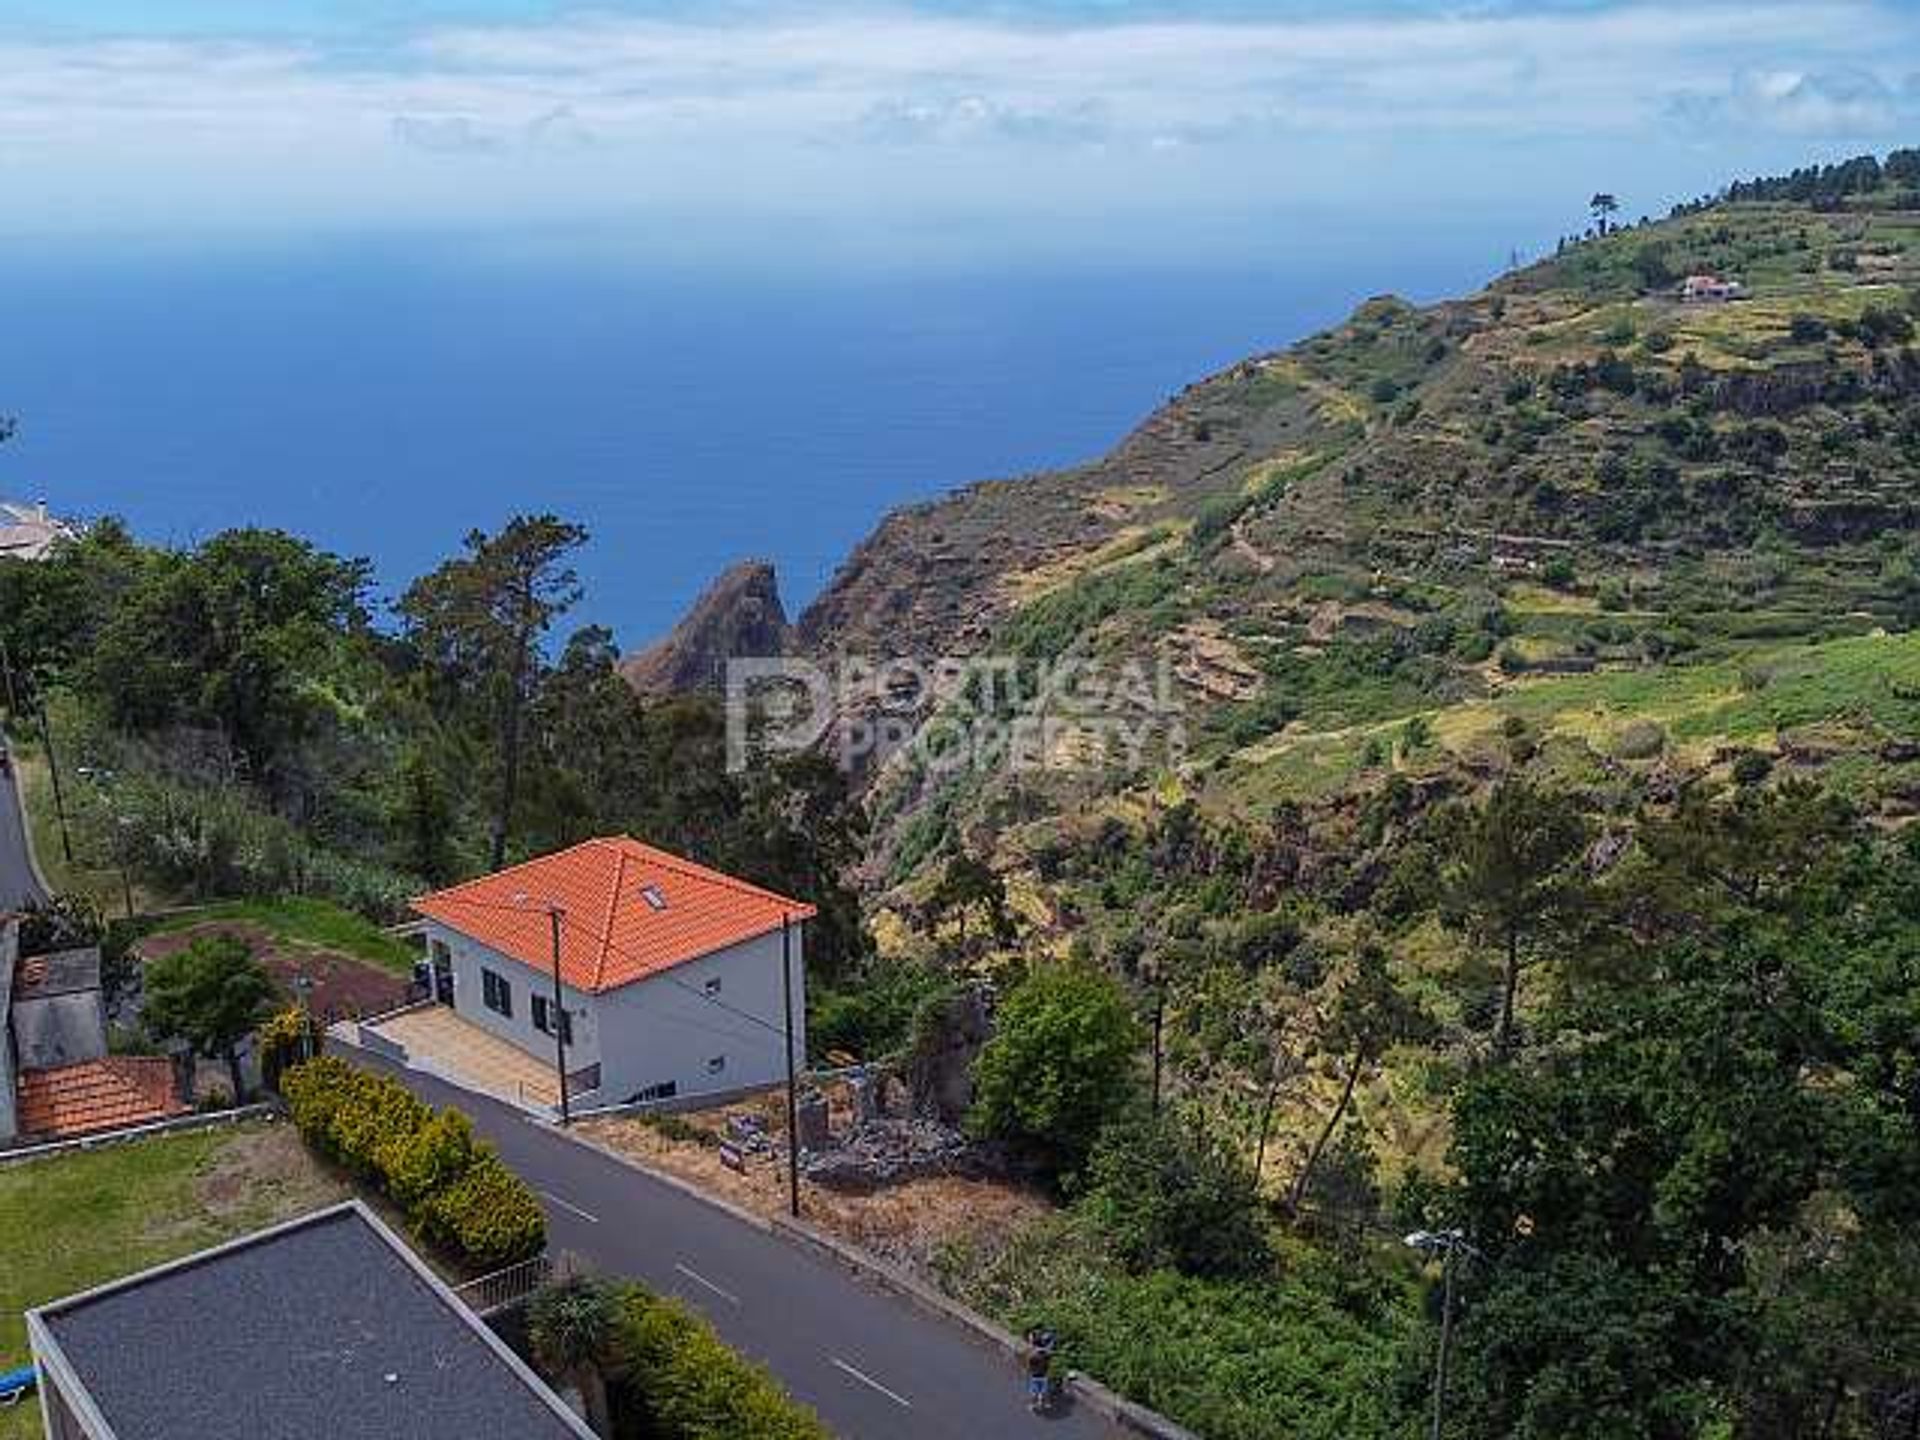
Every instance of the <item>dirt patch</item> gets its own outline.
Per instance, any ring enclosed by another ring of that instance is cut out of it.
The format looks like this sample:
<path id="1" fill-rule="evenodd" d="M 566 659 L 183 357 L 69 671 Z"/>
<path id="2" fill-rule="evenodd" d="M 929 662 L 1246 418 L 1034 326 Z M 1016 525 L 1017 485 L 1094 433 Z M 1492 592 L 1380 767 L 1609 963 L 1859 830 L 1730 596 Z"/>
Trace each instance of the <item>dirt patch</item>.
<path id="1" fill-rule="evenodd" d="M 195 1197 L 206 1213 L 222 1219 L 246 1217 L 264 1210 L 279 1216 L 305 1213 L 345 1199 L 349 1192 L 346 1186 L 326 1171 L 308 1151 L 291 1125 L 278 1123 L 238 1132 L 216 1151 L 194 1181 Z"/>
<path id="2" fill-rule="evenodd" d="M 199 1132 L 181 1139 L 140 1142 L 155 1145 L 205 1143 L 208 1148 L 166 1203 L 147 1207 L 136 1241 L 141 1249 L 188 1250 L 260 1228 L 340 1202 L 352 1194 L 350 1186 L 307 1150 L 290 1124 L 275 1122 L 251 1122 L 235 1128 Z"/>
<path id="3" fill-rule="evenodd" d="M 328 1022 L 386 1012 L 407 1003 L 409 996 L 408 982 L 370 963 L 332 951 L 285 942 L 253 922 L 212 920 L 142 939 L 136 951 L 143 964 L 180 951 L 198 939 L 225 934 L 246 942 L 287 997 L 296 995 L 295 981 L 302 976 L 313 982 L 308 996 L 314 1013 Z"/>
<path id="4" fill-rule="evenodd" d="M 1259 694 L 1262 683 L 1261 672 L 1246 657 L 1217 621 L 1209 619 L 1184 624 L 1166 636 L 1166 647 L 1173 659 L 1175 676 L 1210 699 L 1229 702 L 1248 701 Z"/>
<path id="5" fill-rule="evenodd" d="M 801 1181 L 802 1213 L 809 1222 L 930 1280 L 934 1261 L 942 1251 L 957 1246 L 988 1254 L 1029 1222 L 1050 1211 L 1050 1202 L 1036 1191 L 1008 1180 L 944 1176 L 910 1181 L 868 1194 L 846 1194 Z M 764 1215 L 784 1214 L 788 1204 L 784 1096 L 777 1093 L 719 1111 L 675 1117 L 665 1123 L 675 1134 L 636 1116 L 602 1117 L 582 1122 L 575 1128 L 594 1141 L 688 1182 L 742 1208 Z M 742 1172 L 723 1164 L 717 1144 L 729 1114 L 750 1113 L 760 1116 L 770 1142 L 765 1152 L 746 1154 Z M 843 1097 L 828 1091 L 836 1134 L 851 1120 Z M 706 1135 L 705 1142 L 688 1137 L 682 1125 Z"/>

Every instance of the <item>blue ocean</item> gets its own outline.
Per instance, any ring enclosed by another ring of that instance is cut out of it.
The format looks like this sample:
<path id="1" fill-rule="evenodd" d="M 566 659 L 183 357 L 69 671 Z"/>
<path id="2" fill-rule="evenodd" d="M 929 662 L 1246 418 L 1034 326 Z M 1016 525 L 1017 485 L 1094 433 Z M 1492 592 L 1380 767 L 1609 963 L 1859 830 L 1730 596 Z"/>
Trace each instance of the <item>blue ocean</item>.
<path id="1" fill-rule="evenodd" d="M 144 539 L 187 544 L 232 524 L 277 525 L 373 562 L 382 598 L 516 511 L 549 510 L 587 525 L 593 538 L 578 563 L 588 596 L 568 623 L 605 623 L 628 648 L 667 628 L 717 570 L 743 556 L 775 560 L 789 610 L 796 615 L 885 511 L 974 480 L 1031 472 L 1096 456 L 1181 385 L 1252 352 L 1279 346 L 1340 318 L 1362 297 L 1391 287 L 1420 298 L 1472 287 L 1491 269 L 1477 253 L 1428 253 L 1423 265 L 1342 259 L 1215 268 L 954 265 L 873 273 L 849 265 L 662 267 L 624 258 L 474 252 L 454 242 L 335 242 L 217 254 L 6 256 L 7 323 L 0 369 L 0 413 L 18 417 L 19 436 L 0 450 L 0 496 L 46 499 L 61 514 L 123 516 Z"/>

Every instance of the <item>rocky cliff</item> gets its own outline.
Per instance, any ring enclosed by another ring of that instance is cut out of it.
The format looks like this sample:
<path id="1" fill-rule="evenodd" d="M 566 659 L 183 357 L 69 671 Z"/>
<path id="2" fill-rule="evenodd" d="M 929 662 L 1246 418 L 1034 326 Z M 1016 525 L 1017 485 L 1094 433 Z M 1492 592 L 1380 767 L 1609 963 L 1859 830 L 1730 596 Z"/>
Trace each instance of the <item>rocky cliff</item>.
<path id="1" fill-rule="evenodd" d="M 788 647 L 789 629 L 773 566 L 764 560 L 739 561 L 720 575 L 667 636 L 622 659 L 620 669 L 629 682 L 642 693 L 663 694 L 722 689 L 727 661 L 736 657 L 781 655 Z"/>

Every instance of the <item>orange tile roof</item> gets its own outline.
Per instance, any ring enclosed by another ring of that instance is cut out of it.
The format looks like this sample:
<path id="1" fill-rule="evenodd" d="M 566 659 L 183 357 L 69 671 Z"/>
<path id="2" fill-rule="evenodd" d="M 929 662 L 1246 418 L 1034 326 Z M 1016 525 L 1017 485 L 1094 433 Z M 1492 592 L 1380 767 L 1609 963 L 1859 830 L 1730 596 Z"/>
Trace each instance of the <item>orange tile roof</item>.
<path id="1" fill-rule="evenodd" d="M 18 1120 L 21 1133 L 37 1137 L 62 1138 L 151 1122 L 186 1113 L 187 1109 L 174 1095 L 171 1064 L 166 1058 L 115 1056 L 53 1068 L 21 1071 L 18 1090 Z"/>
<path id="2" fill-rule="evenodd" d="M 580 991 L 599 992 L 630 984 L 696 958 L 779 929 L 783 915 L 797 921 L 815 916 L 815 906 L 787 898 L 625 837 L 598 838 L 414 900 L 414 910 L 538 970 L 551 970 L 552 952 L 549 906 L 563 910 L 561 968 L 564 982 Z M 650 903 L 646 891 L 655 892 L 661 904 Z"/>

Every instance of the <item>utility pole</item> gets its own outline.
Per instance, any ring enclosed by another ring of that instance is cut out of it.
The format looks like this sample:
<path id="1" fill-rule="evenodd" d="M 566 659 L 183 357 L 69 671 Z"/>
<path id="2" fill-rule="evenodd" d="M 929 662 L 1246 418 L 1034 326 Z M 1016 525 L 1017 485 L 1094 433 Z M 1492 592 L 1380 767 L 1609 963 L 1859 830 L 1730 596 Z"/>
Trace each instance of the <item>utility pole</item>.
<path id="1" fill-rule="evenodd" d="M 787 1212 L 798 1220 L 801 1215 L 801 1099 L 795 1090 L 795 1061 L 793 1057 L 793 916 L 780 912 L 780 988 L 787 1001 Z"/>
<path id="2" fill-rule="evenodd" d="M 1441 1326 L 1436 1354 L 1433 1386 L 1430 1440 L 1441 1440 L 1454 1308 L 1455 1271 L 1460 1252 L 1464 1250 L 1470 1255 L 1478 1254 L 1466 1241 L 1463 1230 L 1452 1229 L 1440 1232 L 1417 1231 L 1405 1238 L 1406 1245 L 1430 1257 L 1438 1251 L 1443 1257 L 1442 1302 Z"/>
<path id="3" fill-rule="evenodd" d="M 74 862 L 59 770 L 44 699 L 36 690 L 35 697 L 40 732 L 47 757 L 55 808 L 60 830 L 64 857 L 69 866 Z"/>
<path id="4" fill-rule="evenodd" d="M 567 1019 L 563 998 L 561 967 L 563 909 L 557 905 L 548 906 L 551 933 L 553 990 L 551 1021 L 555 1043 L 555 1057 L 561 1126 L 570 1125 L 570 1106 L 566 1060 L 566 1039 Z"/>
<path id="5" fill-rule="evenodd" d="M 796 1062 L 794 1040 L 793 975 L 791 944 L 791 917 L 783 911 L 781 921 L 781 945 L 785 1018 L 785 1051 L 787 1078 L 786 1104 L 787 1108 L 789 1202 L 790 1215 L 797 1219 L 800 1214 L 797 1119 Z"/>
<path id="6" fill-rule="evenodd" d="M 1166 994 L 1166 983 L 1163 975 L 1157 977 L 1156 992 L 1152 1034 L 1152 1073 L 1151 1108 L 1154 1115 L 1159 1115 L 1161 1104 L 1163 1064 L 1163 1035 Z"/>
<path id="7" fill-rule="evenodd" d="M 123 888 L 123 895 L 127 920 L 133 920 L 136 912 L 130 870 L 131 839 L 129 833 L 133 822 L 130 816 L 116 814 L 114 818 L 117 856 Z"/>
<path id="8" fill-rule="evenodd" d="M 300 1061 L 305 1061 L 313 1058 L 313 1038 L 314 1032 L 311 1002 L 311 992 L 314 982 L 308 974 L 302 973 L 295 976 L 294 987 L 300 999 L 301 1019 L 299 1050 Z"/>
<path id="9" fill-rule="evenodd" d="M 1457 1245 L 1451 1242 L 1447 1245 L 1443 1267 L 1443 1303 L 1440 1335 L 1437 1349 L 1431 1429 L 1431 1440 L 1441 1440 L 1453 1313 L 1453 1295 Z"/>

